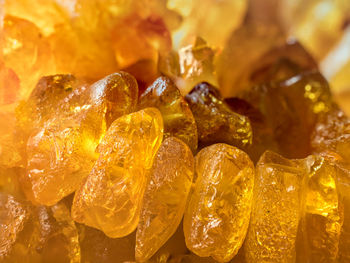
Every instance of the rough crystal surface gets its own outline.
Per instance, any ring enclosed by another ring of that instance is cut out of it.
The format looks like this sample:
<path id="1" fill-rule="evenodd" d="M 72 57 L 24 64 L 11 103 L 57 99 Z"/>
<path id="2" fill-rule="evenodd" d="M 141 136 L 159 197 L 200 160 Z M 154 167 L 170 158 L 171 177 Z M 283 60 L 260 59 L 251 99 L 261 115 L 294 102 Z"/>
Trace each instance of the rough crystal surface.
<path id="1" fill-rule="evenodd" d="M 207 83 L 201 83 L 196 86 L 193 89 L 186 97 L 186 99 L 189 104 L 195 118 L 198 130 L 198 134 L 199 142 L 205 145 L 209 145 L 213 143 L 225 143 L 236 146 L 241 148 L 250 145 L 252 141 L 252 132 L 250 123 L 248 118 L 233 112 L 225 102 L 216 88 Z"/>
<path id="2" fill-rule="evenodd" d="M 196 254 L 202 257 L 211 257 L 221 262 L 227 262 L 233 258 L 237 253 L 243 242 L 246 234 L 249 222 L 253 195 L 254 175 L 254 165 L 247 155 L 243 152 L 235 147 L 224 144 L 215 144 L 201 150 L 196 157 L 196 180 L 194 190 L 190 197 L 189 203 L 185 213 L 184 222 L 184 230 L 187 247 Z"/>
<path id="3" fill-rule="evenodd" d="M 174 137 L 169 137 L 162 143 L 154 160 L 149 179 L 145 192 L 136 237 L 136 254 L 135 256 L 137 260 L 143 262 L 150 258 L 175 232 L 182 219 L 186 204 L 187 199 L 192 183 L 194 168 L 194 160 L 191 151 L 185 143 Z"/>
<path id="4" fill-rule="evenodd" d="M 134 230 L 138 224 L 143 194 L 146 186 L 147 178 L 147 170 L 151 168 L 154 157 L 162 141 L 163 133 L 163 122 L 160 112 L 154 108 L 146 108 L 146 109 L 120 117 L 113 122 L 97 149 L 100 155 L 90 174 L 75 194 L 72 210 L 72 216 L 75 221 L 97 228 L 103 231 L 107 236 L 116 238 L 126 236 Z"/>
<path id="5" fill-rule="evenodd" d="M 256 172 L 256 178 L 254 188 L 254 198 L 250 224 L 244 248 L 246 261 L 249 263 L 262 262 L 295 262 L 296 252 L 296 243 L 299 221 L 301 213 L 300 206 L 301 181 L 304 174 L 304 170 L 298 167 L 296 163 L 271 152 L 265 152 L 260 159 L 257 165 Z"/>
<path id="6" fill-rule="evenodd" d="M 152 107 L 158 108 L 162 114 L 164 122 L 164 137 L 174 136 L 185 142 L 191 149 L 194 152 L 197 148 L 198 139 L 196 122 L 190 109 L 189 106 L 173 82 L 168 77 L 160 77 L 140 96 L 139 108 Z"/>

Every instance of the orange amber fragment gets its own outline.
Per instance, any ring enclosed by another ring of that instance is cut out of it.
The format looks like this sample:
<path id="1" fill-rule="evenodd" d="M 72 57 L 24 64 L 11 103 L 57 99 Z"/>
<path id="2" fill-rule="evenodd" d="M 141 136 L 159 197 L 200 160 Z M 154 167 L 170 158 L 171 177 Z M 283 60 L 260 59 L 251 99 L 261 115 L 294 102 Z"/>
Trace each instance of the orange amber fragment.
<path id="1" fill-rule="evenodd" d="M 0 61 L 0 106 L 3 105 L 10 104 L 15 102 L 19 99 L 20 85 L 20 81 L 17 75 L 12 69 L 5 67 L 5 65 Z"/>
<path id="2" fill-rule="evenodd" d="M 336 108 L 331 110 L 328 114 L 323 115 L 318 121 L 315 127 L 313 134 L 311 143 L 313 150 L 317 152 L 321 152 L 325 150 L 330 150 L 336 152 L 344 158 L 348 162 L 350 162 L 350 118 L 346 116 L 342 110 Z"/>
<path id="3" fill-rule="evenodd" d="M 192 111 L 195 118 L 198 130 L 198 136 L 199 142 L 203 145 L 222 142 L 242 148 L 251 144 L 252 140 L 252 132 L 250 123 L 248 118 L 233 112 L 225 102 L 216 88 L 207 83 L 201 83 L 196 86 L 193 89 L 186 97 L 186 99 Z"/>
<path id="4" fill-rule="evenodd" d="M 189 106 L 177 88 L 171 80 L 165 77 L 160 77 L 140 96 L 139 108 L 154 107 L 158 108 L 162 114 L 164 122 L 164 133 L 165 137 L 175 136 L 187 144 L 194 153 L 196 151 L 198 142 L 197 128 L 195 120 Z"/>
<path id="5" fill-rule="evenodd" d="M 143 262 L 147 260 L 173 235 L 181 221 L 185 208 L 187 199 L 192 183 L 194 168 L 194 164 L 193 155 L 187 145 L 180 140 L 174 137 L 169 137 L 162 143 L 154 160 L 152 168 L 150 172 L 150 179 L 145 191 L 136 237 L 136 260 Z"/>
<path id="6" fill-rule="evenodd" d="M 301 221 L 301 230 L 302 236 L 298 247 L 297 262 L 305 261 L 308 262 L 336 262 L 338 253 L 339 241 L 343 219 L 343 211 L 339 204 L 336 179 L 337 174 L 334 165 L 330 163 L 322 157 L 314 156 L 310 156 L 302 161 L 307 173 L 303 179 L 304 183 L 303 190 L 302 214 Z"/>
<path id="7" fill-rule="evenodd" d="M 1 217 L 0 234 L 0 260 L 4 262 L 69 262 L 76 263 L 80 262 L 80 248 L 78 234 L 76 227 L 70 216 L 69 211 L 62 202 L 51 207 L 46 207 L 42 206 L 36 207 L 24 201 L 17 200 L 13 196 L 0 193 L 0 213 Z"/>
<path id="8" fill-rule="evenodd" d="M 75 221 L 94 227 L 101 230 L 108 236 L 113 238 L 126 236 L 132 232 L 138 224 L 143 195 L 147 181 L 147 170 L 151 168 L 154 157 L 162 141 L 163 135 L 163 122 L 160 112 L 154 108 L 146 108 L 146 109 L 120 117 L 112 123 L 105 136 L 99 145 L 97 151 L 101 154 L 89 175 L 75 195 L 72 210 L 72 216 Z"/>
<path id="9" fill-rule="evenodd" d="M 90 172 L 98 155 L 95 150 L 106 130 L 106 125 L 110 123 L 116 118 L 134 110 L 137 102 L 137 85 L 135 79 L 127 73 L 115 73 L 95 83 L 89 87 L 73 85 L 76 80 L 70 75 L 58 75 L 50 77 L 43 77 L 27 102 L 37 112 L 39 119 L 43 121 L 42 126 L 32 134 L 27 143 L 27 174 L 21 180 L 27 197 L 34 202 L 49 205 L 53 205 L 65 196 L 75 191 L 79 186 L 81 182 Z"/>
<path id="10" fill-rule="evenodd" d="M 301 212 L 300 207 L 301 180 L 305 173 L 295 162 L 285 159 L 277 154 L 267 151 L 262 156 L 257 164 L 254 191 L 254 198 L 251 219 L 244 249 L 246 259 L 247 263 L 266 262 L 295 262 L 296 252 L 296 241 L 299 221 Z"/>
<path id="11" fill-rule="evenodd" d="M 247 154 L 237 148 L 224 144 L 215 144 L 201 150 L 196 157 L 196 180 L 194 190 L 190 198 L 184 219 L 184 230 L 187 247 L 196 254 L 202 257 L 206 257 L 210 256 L 216 260 L 222 262 L 228 262 L 235 256 L 242 245 L 246 234 L 249 222 L 253 195 L 254 175 L 254 166 Z"/>
<path id="12" fill-rule="evenodd" d="M 257 105 L 258 109 L 263 113 L 267 123 L 273 132 L 274 139 L 277 143 L 279 150 L 278 152 L 289 158 L 304 158 L 311 153 L 311 148 L 310 141 L 313 130 L 319 117 L 329 111 L 333 106 L 329 87 L 327 82 L 321 74 L 317 72 L 310 72 L 300 74 L 281 82 L 264 85 L 255 86 L 249 90 L 240 95 L 252 105 Z"/>

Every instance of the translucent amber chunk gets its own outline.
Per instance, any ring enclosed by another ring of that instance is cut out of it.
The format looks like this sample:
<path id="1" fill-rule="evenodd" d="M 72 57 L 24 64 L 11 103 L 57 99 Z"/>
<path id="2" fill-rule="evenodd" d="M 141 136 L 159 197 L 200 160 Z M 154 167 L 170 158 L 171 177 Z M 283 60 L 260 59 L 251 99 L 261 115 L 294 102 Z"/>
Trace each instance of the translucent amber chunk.
<path id="1" fill-rule="evenodd" d="M 80 262 L 80 248 L 78 234 L 76 227 L 70 216 L 69 211 L 66 206 L 62 203 L 57 204 L 52 207 L 45 207 L 43 206 L 35 207 L 25 201 L 17 200 L 10 195 L 0 193 L 0 213 L 1 217 L 0 252 L 0 260 L 4 262 L 69 262 L 76 263 Z"/>
<path id="2" fill-rule="evenodd" d="M 27 174 L 21 180 L 28 198 L 41 204 L 53 205 L 65 196 L 75 191 L 83 180 L 90 172 L 98 155 L 96 148 L 105 133 L 106 126 L 116 118 L 134 110 L 136 106 L 138 91 L 136 81 L 132 76 L 126 73 L 116 73 L 106 77 L 90 86 L 76 86 L 74 77 L 70 75 L 57 75 L 41 79 L 32 94 L 25 109 L 32 108 L 35 114 L 29 117 L 39 118 L 40 128 L 35 131 L 27 141 Z"/>
<path id="3" fill-rule="evenodd" d="M 304 158 L 310 154 L 312 149 L 310 143 L 311 135 L 319 117 L 328 112 L 333 106 L 329 87 L 327 82 L 321 74 L 317 72 L 310 72 L 300 74 L 286 80 L 276 83 L 271 83 L 268 85 L 261 85 L 255 86 L 248 91 L 242 93 L 241 96 L 251 104 L 256 106 L 263 113 L 267 123 L 273 132 L 274 139 L 277 143 L 279 149 L 278 152 L 289 158 Z"/>
<path id="4" fill-rule="evenodd" d="M 107 236 L 116 238 L 125 236 L 132 232 L 138 224 L 143 195 L 147 181 L 147 170 L 150 169 L 155 155 L 162 141 L 163 133 L 163 121 L 160 112 L 154 108 L 149 108 L 123 116 L 114 121 L 108 130 L 105 136 L 97 148 L 100 156 L 89 175 L 75 195 L 72 210 L 72 216 L 75 221 L 94 227 L 103 231 Z"/>
<path id="5" fill-rule="evenodd" d="M 248 118 L 233 112 L 225 102 L 216 88 L 207 83 L 201 83 L 196 86 L 193 89 L 186 97 L 186 99 L 192 111 L 195 118 L 198 130 L 198 136 L 199 142 L 205 145 L 222 142 L 223 143 L 227 143 L 238 147 L 242 147 L 250 145 L 252 141 L 252 132 L 250 123 Z"/>
<path id="6" fill-rule="evenodd" d="M 152 168 L 150 172 L 150 178 L 145 191 L 136 237 L 136 260 L 143 262 L 150 258 L 174 233 L 181 221 L 185 208 L 187 199 L 192 183 L 194 168 L 194 164 L 193 155 L 187 145 L 180 140 L 174 137 L 169 137 L 162 143 L 154 160 Z"/>
<path id="7" fill-rule="evenodd" d="M 216 260 L 222 262 L 228 262 L 236 255 L 245 238 L 249 222 L 253 195 L 254 175 L 254 165 L 246 154 L 237 148 L 224 144 L 216 144 L 201 150 L 196 157 L 196 175 L 197 177 L 193 193 L 190 197 L 189 203 L 185 213 L 184 222 L 184 230 L 187 247 L 196 254 L 202 257 L 206 257 L 210 256 Z"/>
<path id="8" fill-rule="evenodd" d="M 197 149 L 198 139 L 196 123 L 188 104 L 182 96 L 177 88 L 171 80 L 165 77 L 160 77 L 140 96 L 139 108 L 152 107 L 158 108 L 162 114 L 164 122 L 164 133 L 165 137 L 174 136 L 187 143 L 193 152 Z"/>
<path id="9" fill-rule="evenodd" d="M 300 209 L 301 180 L 304 175 L 304 170 L 298 167 L 297 164 L 282 157 L 274 153 L 267 151 L 262 156 L 257 164 L 254 191 L 254 198 L 250 224 L 244 248 L 246 261 L 249 263 L 264 262 L 295 262 L 296 252 L 296 243 L 299 221 L 301 212 Z"/>
<path id="10" fill-rule="evenodd" d="M 339 204 L 336 182 L 336 171 L 335 167 L 323 158 L 315 156 L 310 156 L 303 161 L 307 174 L 304 180 L 302 211 L 301 225 L 302 237 L 298 249 L 298 256 L 297 261 L 318 262 L 336 262 L 338 251 L 340 234 L 343 221 L 343 212 Z"/>
<path id="11" fill-rule="evenodd" d="M 329 113 L 324 115 L 320 118 L 319 118 L 314 130 L 312 137 L 311 143 L 313 150 L 317 152 L 321 152 L 325 150 L 329 150 L 337 152 L 340 155 L 348 162 L 350 162 L 350 118 L 346 116 L 342 110 L 336 109 L 332 109 Z"/>

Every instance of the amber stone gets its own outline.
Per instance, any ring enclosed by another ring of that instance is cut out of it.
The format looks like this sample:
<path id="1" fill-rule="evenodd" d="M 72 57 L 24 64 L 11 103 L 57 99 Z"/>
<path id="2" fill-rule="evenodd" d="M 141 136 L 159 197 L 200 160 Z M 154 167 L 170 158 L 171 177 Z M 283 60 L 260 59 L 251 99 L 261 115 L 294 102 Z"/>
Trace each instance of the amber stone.
<path id="1" fill-rule="evenodd" d="M 22 124 L 24 131 L 26 123 L 39 126 L 30 136 L 27 143 L 27 174 L 21 180 L 28 198 L 34 202 L 49 205 L 53 205 L 65 196 L 75 191 L 79 186 L 81 182 L 90 172 L 98 155 L 95 150 L 98 144 L 105 133 L 106 125 L 110 124 L 114 119 L 124 114 L 134 111 L 136 106 L 138 93 L 136 81 L 131 75 L 122 72 L 110 75 L 90 86 L 78 85 L 76 79 L 70 75 L 57 75 L 42 78 L 31 95 L 26 105 L 19 112 L 29 113 L 27 117 L 20 113 L 18 119 Z"/>
<path id="2" fill-rule="evenodd" d="M 302 179 L 305 174 L 304 170 L 298 166 L 295 162 L 288 160 L 277 154 L 267 151 L 261 157 L 257 165 L 251 219 L 244 249 L 246 261 L 249 263 L 264 262 L 295 262 L 296 254 L 296 243 L 298 228 L 301 212 L 300 206 L 301 198 Z"/>
<path id="3" fill-rule="evenodd" d="M 301 236 L 299 240 L 298 249 L 297 262 L 301 261 L 314 262 L 336 262 L 339 248 L 339 241 L 343 219 L 343 209 L 339 203 L 337 188 L 337 171 L 334 165 L 323 158 L 318 156 L 310 156 L 302 161 L 307 173 L 303 180 L 303 197 L 301 210 L 302 212 L 301 223 Z"/>
<path id="4" fill-rule="evenodd" d="M 195 118 L 198 130 L 198 136 L 199 142 L 203 145 L 209 145 L 213 143 L 225 143 L 242 148 L 251 144 L 252 140 L 252 132 L 250 123 L 248 118 L 232 111 L 221 96 L 218 90 L 208 83 L 200 83 L 194 87 L 192 91 L 185 97 L 192 111 Z"/>
<path id="5" fill-rule="evenodd" d="M 194 161 L 192 153 L 188 146 L 180 140 L 174 137 L 169 137 L 162 143 L 154 160 L 150 173 L 150 177 L 145 191 L 136 237 L 135 257 L 137 261 L 143 262 L 150 258 L 175 232 L 182 219 L 186 204 L 188 194 L 191 188 L 194 170 Z"/>
<path id="6" fill-rule="evenodd" d="M 80 250 L 78 234 L 76 227 L 70 216 L 69 211 L 65 205 L 61 203 L 55 205 L 51 207 L 45 207 L 43 206 L 35 207 L 25 201 L 15 199 L 13 196 L 1 193 L 0 198 L 1 231 L 0 234 L 0 260 L 3 262 L 61 262 L 80 262 Z"/>
<path id="7" fill-rule="evenodd" d="M 162 141 L 163 135 L 163 122 L 160 112 L 154 108 L 146 108 L 146 109 L 120 117 L 113 122 L 97 149 L 100 155 L 91 172 L 75 194 L 72 210 L 72 216 L 75 221 L 94 227 L 103 231 L 107 236 L 115 238 L 125 236 L 134 231 L 138 223 L 143 194 L 146 187 L 147 179 L 147 170 L 151 168 L 154 157 Z"/>
<path id="8" fill-rule="evenodd" d="M 281 82 L 255 86 L 248 91 L 241 94 L 242 98 L 248 101 L 251 105 L 255 105 L 263 113 L 267 123 L 273 132 L 274 139 L 277 143 L 279 150 L 278 152 L 289 158 L 304 158 L 310 154 L 312 150 L 310 143 L 311 135 L 318 119 L 322 115 L 328 112 L 333 106 L 329 89 L 328 83 L 320 73 L 316 72 L 309 72 L 300 74 Z"/>
<path id="9" fill-rule="evenodd" d="M 222 262 L 228 262 L 235 256 L 242 245 L 245 238 L 249 222 L 253 196 L 254 174 L 254 165 L 246 153 L 232 146 L 225 144 L 215 144 L 201 150 L 196 157 L 196 180 L 193 192 L 190 197 L 189 203 L 184 216 L 184 230 L 187 247 L 194 253 L 202 257 L 206 257 L 210 256 L 216 260 Z"/>
<path id="10" fill-rule="evenodd" d="M 350 162 L 350 118 L 346 116 L 344 112 L 340 109 L 334 108 L 328 113 L 319 118 L 314 130 L 311 143 L 313 150 L 317 152 L 321 152 L 325 150 L 329 150 L 337 152 L 340 155 L 348 162 Z"/>
<path id="11" fill-rule="evenodd" d="M 194 86 L 201 82 L 207 82 L 213 85 L 217 86 L 217 81 L 215 76 L 214 57 L 215 53 L 213 49 L 208 45 L 204 39 L 197 37 L 193 44 L 183 47 L 176 52 L 172 51 L 161 55 L 159 61 L 159 71 L 172 79 L 180 90 L 181 94 L 186 95 L 189 93 Z"/>
<path id="12" fill-rule="evenodd" d="M 168 77 L 160 77 L 140 96 L 139 108 L 154 107 L 158 108 L 162 114 L 164 125 L 164 137 L 174 136 L 185 142 L 191 149 L 194 153 L 196 151 L 198 142 L 197 128 L 195 120 L 187 102 L 186 102 L 173 82 Z"/>

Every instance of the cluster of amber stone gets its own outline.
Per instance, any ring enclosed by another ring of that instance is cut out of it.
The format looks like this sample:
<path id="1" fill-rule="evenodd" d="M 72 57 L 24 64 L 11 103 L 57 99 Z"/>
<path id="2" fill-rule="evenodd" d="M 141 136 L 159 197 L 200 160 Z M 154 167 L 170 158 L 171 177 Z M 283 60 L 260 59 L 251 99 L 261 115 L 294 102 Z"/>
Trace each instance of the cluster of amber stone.
<path id="1" fill-rule="evenodd" d="M 295 1 L 281 0 L 279 8 L 285 18 L 282 23 L 274 12 L 261 12 L 262 2 L 271 7 L 278 0 L 200 1 L 164 0 L 17 0 L 0 1 L 0 262 L 99 262 L 200 263 L 225 262 L 240 263 L 273 262 L 350 263 L 350 117 L 336 104 L 327 80 L 321 73 L 313 56 L 320 60 L 340 37 L 340 24 L 345 20 L 348 4 L 337 1 L 329 5 L 324 17 L 313 23 L 304 18 L 320 9 L 327 0 L 309 1 L 304 9 Z M 285 40 L 290 31 L 300 38 L 312 55 L 297 40 Z M 233 9 L 237 15 L 215 31 L 211 26 L 231 18 Z M 314 30 L 306 37 L 300 29 L 309 25 Z M 318 29 L 331 20 L 335 30 Z M 339 77 L 334 83 L 350 83 L 349 77 Z M 191 45 L 188 39 L 195 34 L 200 34 Z M 328 49 L 318 42 L 328 39 Z M 203 5 L 205 16 L 198 10 L 197 5 Z M 176 52 L 171 45 L 181 45 Z"/>

